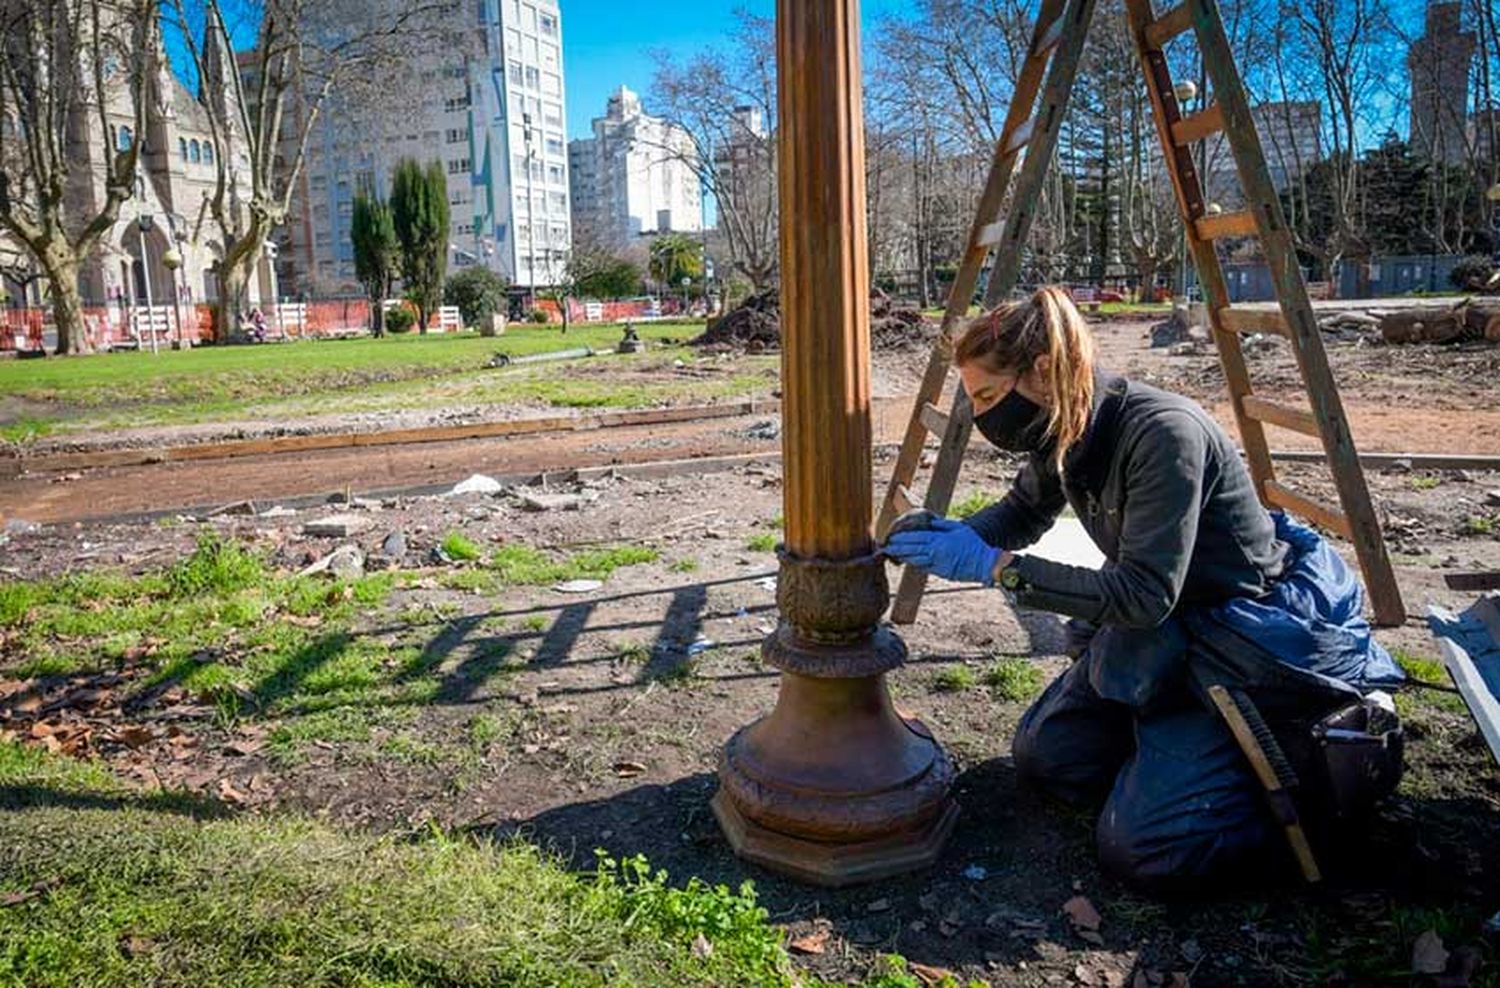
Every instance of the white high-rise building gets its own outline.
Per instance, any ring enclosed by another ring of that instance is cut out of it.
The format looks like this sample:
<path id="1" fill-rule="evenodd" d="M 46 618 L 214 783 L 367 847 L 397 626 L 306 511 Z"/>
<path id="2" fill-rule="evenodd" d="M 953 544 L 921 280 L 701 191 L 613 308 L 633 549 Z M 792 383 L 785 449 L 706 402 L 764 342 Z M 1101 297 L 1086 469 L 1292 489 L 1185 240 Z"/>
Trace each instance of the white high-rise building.
<path id="1" fill-rule="evenodd" d="M 606 243 L 622 243 L 639 236 L 672 232 L 700 232 L 703 224 L 702 191 L 695 163 L 695 148 L 689 133 L 673 123 L 645 113 L 638 95 L 623 85 L 608 98 L 605 116 L 593 120 L 594 137 L 572 141 L 569 147 L 575 222 Z"/>
<path id="2" fill-rule="evenodd" d="M 483 263 L 521 287 L 547 286 L 561 280 L 572 243 L 565 120 L 561 14 L 556 0 L 476 0 L 478 16 L 468 49 L 421 71 L 415 98 L 395 92 L 387 105 L 353 109 L 330 102 L 313 136 L 301 183 L 282 240 L 284 290 L 317 295 L 357 291 L 349 231 L 354 191 L 364 184 L 386 196 L 395 166 L 403 158 L 441 161 L 447 174 L 450 205 L 450 270 Z M 454 6 L 454 17 L 474 18 L 475 6 Z"/>

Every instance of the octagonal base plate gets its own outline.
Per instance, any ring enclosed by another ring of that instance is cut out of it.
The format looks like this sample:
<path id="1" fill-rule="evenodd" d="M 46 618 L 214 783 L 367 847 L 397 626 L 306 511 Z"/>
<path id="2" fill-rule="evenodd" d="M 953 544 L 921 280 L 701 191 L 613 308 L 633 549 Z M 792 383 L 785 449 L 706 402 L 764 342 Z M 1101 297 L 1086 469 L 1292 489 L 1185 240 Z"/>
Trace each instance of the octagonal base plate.
<path id="1" fill-rule="evenodd" d="M 721 788 L 714 796 L 710 805 L 735 855 L 797 880 L 825 887 L 841 887 L 879 880 L 930 866 L 936 861 L 958 818 L 958 806 L 949 798 L 939 813 L 922 827 L 870 842 L 841 844 L 813 841 L 774 832 L 744 817 Z"/>

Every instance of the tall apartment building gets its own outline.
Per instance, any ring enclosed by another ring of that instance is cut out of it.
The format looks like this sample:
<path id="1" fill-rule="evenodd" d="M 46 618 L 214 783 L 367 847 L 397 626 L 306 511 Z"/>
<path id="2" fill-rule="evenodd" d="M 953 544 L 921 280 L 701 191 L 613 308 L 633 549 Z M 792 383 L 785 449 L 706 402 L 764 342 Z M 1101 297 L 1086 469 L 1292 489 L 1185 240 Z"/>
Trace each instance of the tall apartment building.
<path id="1" fill-rule="evenodd" d="M 1316 101 L 1273 101 L 1254 106 L 1251 112 L 1270 176 L 1277 191 L 1284 191 L 1288 184 L 1324 158 L 1321 136 L 1321 105 Z M 1221 132 L 1209 140 L 1206 152 L 1207 195 L 1226 208 L 1243 203 L 1243 194 L 1237 168 L 1227 141 Z"/>
<path id="2" fill-rule="evenodd" d="M 519 287 L 547 286 L 561 279 L 572 243 L 566 142 L 561 13 L 555 0 L 479 0 L 470 44 L 420 68 L 415 94 L 393 92 L 389 103 L 374 107 L 329 103 L 315 130 L 293 210 L 283 233 L 281 274 L 285 291 L 318 295 L 357 291 L 349 232 L 354 192 L 363 185 L 388 195 L 394 166 L 404 158 L 441 161 L 447 174 L 450 205 L 450 269 L 480 264 L 488 265 Z M 454 17 L 475 17 L 475 7 L 454 7 Z"/>
<path id="3" fill-rule="evenodd" d="M 1447 0 L 1427 4 L 1424 35 L 1411 44 L 1408 54 L 1408 65 L 1411 81 L 1410 120 L 1410 141 L 1414 152 L 1431 160 L 1454 164 L 1464 161 L 1467 154 L 1465 136 L 1471 63 L 1476 43 L 1475 33 L 1464 31 L 1462 25 L 1463 3 Z"/>
<path id="4" fill-rule="evenodd" d="M 702 228 L 702 191 L 697 169 L 694 143 L 685 129 L 645 112 L 638 95 L 623 85 L 608 98 L 605 115 L 593 120 L 593 137 L 572 141 L 569 146 L 575 223 L 605 243 L 622 243 L 641 235 L 674 232 L 699 232 Z"/>

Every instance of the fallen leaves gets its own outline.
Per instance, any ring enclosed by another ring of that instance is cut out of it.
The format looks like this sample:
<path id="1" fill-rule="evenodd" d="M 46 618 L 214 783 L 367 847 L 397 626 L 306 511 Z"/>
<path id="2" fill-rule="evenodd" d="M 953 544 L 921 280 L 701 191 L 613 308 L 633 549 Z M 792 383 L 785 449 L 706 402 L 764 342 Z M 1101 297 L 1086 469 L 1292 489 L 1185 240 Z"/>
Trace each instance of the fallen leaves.
<path id="1" fill-rule="evenodd" d="M 822 928 L 792 939 L 787 944 L 788 949 L 793 952 L 806 955 L 820 955 L 824 953 L 832 930 Z"/>
<path id="2" fill-rule="evenodd" d="M 1105 943 L 1099 931 L 1102 921 L 1100 914 L 1088 898 L 1081 895 L 1077 895 L 1063 903 L 1061 911 L 1069 920 L 1076 935 L 1087 943 L 1101 946 Z"/>
<path id="3" fill-rule="evenodd" d="M 948 982 L 955 983 L 957 978 L 954 972 L 948 969 L 914 962 L 908 962 L 908 968 L 910 972 L 929 988 Z"/>
<path id="4" fill-rule="evenodd" d="M 62 884 L 62 877 L 55 877 L 34 882 L 29 888 L 21 891 L 6 893 L 0 896 L 0 907 L 12 907 L 42 896 Z"/>

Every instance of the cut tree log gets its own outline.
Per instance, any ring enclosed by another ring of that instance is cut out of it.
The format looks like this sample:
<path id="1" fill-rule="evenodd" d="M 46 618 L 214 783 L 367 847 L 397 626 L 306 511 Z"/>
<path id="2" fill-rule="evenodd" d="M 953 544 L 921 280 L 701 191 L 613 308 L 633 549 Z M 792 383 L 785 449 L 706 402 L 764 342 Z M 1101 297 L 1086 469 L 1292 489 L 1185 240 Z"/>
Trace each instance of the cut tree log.
<path id="1" fill-rule="evenodd" d="M 1409 309 L 1386 312 L 1381 315 L 1380 330 L 1382 338 L 1388 343 L 1450 343 L 1468 341 L 1500 342 L 1500 304 L 1487 299 L 1470 299 L 1448 310 L 1420 309 Z"/>

